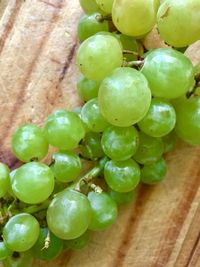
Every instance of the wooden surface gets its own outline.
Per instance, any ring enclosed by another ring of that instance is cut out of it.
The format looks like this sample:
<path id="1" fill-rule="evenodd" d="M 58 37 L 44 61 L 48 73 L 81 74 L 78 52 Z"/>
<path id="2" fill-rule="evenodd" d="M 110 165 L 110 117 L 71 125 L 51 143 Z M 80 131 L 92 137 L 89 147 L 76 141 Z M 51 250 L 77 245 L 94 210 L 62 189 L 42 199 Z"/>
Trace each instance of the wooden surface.
<path id="1" fill-rule="evenodd" d="M 10 149 L 11 135 L 15 128 L 25 122 L 38 122 L 41 126 L 45 118 L 51 111 L 63 107 L 71 109 L 80 103 L 75 91 L 75 83 L 78 75 L 75 63 L 75 52 L 77 47 L 76 32 L 77 22 L 82 13 L 77 0 L 0 0 L 0 114 L 0 160 L 6 162 L 13 168 L 17 166 L 18 162 L 12 155 Z M 200 148 L 195 148 L 179 143 L 175 151 L 167 156 L 169 167 L 168 174 L 163 182 L 157 186 L 148 187 L 144 186 L 140 188 L 138 197 L 133 204 L 120 210 L 118 219 L 114 226 L 104 232 L 94 234 L 89 247 L 79 252 L 71 252 L 63 255 L 55 261 L 48 264 L 36 262 L 34 266 L 62 267 L 60 266 L 74 267 L 200 267 L 200 152 Z M 191 49 L 187 52 L 193 59 L 195 63 L 200 62 L 198 43 L 196 48 Z"/>

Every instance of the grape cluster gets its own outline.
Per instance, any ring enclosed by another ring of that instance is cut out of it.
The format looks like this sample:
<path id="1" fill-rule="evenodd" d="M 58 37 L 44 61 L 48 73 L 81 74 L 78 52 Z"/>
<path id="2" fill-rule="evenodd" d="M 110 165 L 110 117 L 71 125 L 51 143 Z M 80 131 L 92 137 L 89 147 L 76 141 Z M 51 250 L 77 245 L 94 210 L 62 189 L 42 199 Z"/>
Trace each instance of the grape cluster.
<path id="1" fill-rule="evenodd" d="M 168 167 L 162 155 L 174 149 L 177 137 L 192 145 L 200 145 L 200 64 L 194 67 L 189 59 L 181 51 L 200 38 L 200 0 L 165 1 L 151 0 L 79 0 L 86 14 L 80 21 L 78 27 L 78 36 L 81 43 L 77 53 L 77 64 L 81 72 L 81 76 L 77 83 L 77 92 L 85 104 L 71 111 L 59 110 L 49 115 L 42 128 L 31 124 L 24 125 L 17 129 L 12 137 L 12 152 L 24 164 L 11 172 L 4 163 L 0 163 L 0 229 L 2 237 L 0 243 L 0 259 L 6 267 L 31 267 L 33 258 L 50 261 L 55 258 L 64 250 L 81 249 L 87 245 L 91 231 L 101 231 L 106 229 L 116 221 L 119 205 L 130 203 L 136 197 L 139 183 L 154 185 L 163 180 Z M 169 46 L 165 48 L 153 49 L 146 52 L 141 39 L 157 25 L 160 35 Z M 48 165 L 43 163 L 48 151 L 49 145 L 57 149 Z"/>

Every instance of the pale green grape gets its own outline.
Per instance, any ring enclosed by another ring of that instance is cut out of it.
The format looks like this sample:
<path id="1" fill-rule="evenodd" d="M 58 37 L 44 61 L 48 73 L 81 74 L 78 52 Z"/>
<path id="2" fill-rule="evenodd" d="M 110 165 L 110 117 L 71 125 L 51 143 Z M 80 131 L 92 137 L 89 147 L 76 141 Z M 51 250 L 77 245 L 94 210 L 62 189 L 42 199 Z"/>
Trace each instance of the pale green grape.
<path id="1" fill-rule="evenodd" d="M 200 0 L 175 0 L 177 1 L 171 0 L 165 0 L 161 5 L 158 11 L 157 15 L 157 19 L 158 27 L 161 37 L 169 44 L 175 47 L 184 47 L 191 44 L 200 39 L 200 15 L 199 17 L 200 11 Z"/>
<path id="2" fill-rule="evenodd" d="M 134 190 L 124 193 L 122 193 L 114 191 L 111 189 L 109 189 L 108 193 L 113 200 L 119 205 L 123 205 L 131 203 L 136 197 L 137 196 L 137 192 L 138 191 Z"/>
<path id="3" fill-rule="evenodd" d="M 68 111 L 64 110 L 58 110 L 50 115 L 46 121 L 45 124 L 45 134 L 48 141 L 51 145 L 63 150 L 68 150 L 76 148 L 81 139 L 84 137 L 85 133 L 85 129 L 83 124 L 81 120 L 78 115 L 73 112 Z"/>
<path id="4" fill-rule="evenodd" d="M 0 261 L 1 261 L 9 257 L 10 255 L 11 257 L 12 251 L 4 244 L 6 243 L 1 241 L 0 244 Z"/>
<path id="5" fill-rule="evenodd" d="M 122 34 L 115 34 L 115 35 L 119 40 L 121 42 L 123 49 L 124 50 L 128 50 L 134 52 L 136 52 L 137 53 L 139 49 L 139 46 L 136 40 L 132 37 Z M 136 60 L 137 60 L 137 56 L 134 54 L 124 54 L 124 58 L 125 57 L 127 61 Z"/>
<path id="6" fill-rule="evenodd" d="M 3 266 L 6 267 L 32 267 L 33 261 L 33 257 L 30 251 L 25 251 L 27 252 L 18 253 L 14 252 L 12 256 L 9 257 L 3 261 Z"/>
<path id="7" fill-rule="evenodd" d="M 10 187 L 10 181 L 9 177 L 10 171 L 8 167 L 8 166 L 3 163 L 0 162 L 0 198 L 4 197 L 5 195 L 8 191 Z"/>
<path id="8" fill-rule="evenodd" d="M 162 138 L 163 139 L 164 147 L 164 153 L 170 152 L 173 151 L 176 144 L 178 138 L 174 130 L 167 135 Z"/>
<path id="9" fill-rule="evenodd" d="M 186 142 L 192 145 L 200 145 L 200 97 L 192 97 L 188 99 L 183 99 L 179 101 L 176 102 L 175 107 L 177 118 L 176 128 L 175 129 L 178 136 Z"/>
<path id="10" fill-rule="evenodd" d="M 12 137 L 12 150 L 15 156 L 19 159 L 24 162 L 28 162 L 34 159 L 41 160 L 47 155 L 48 149 L 48 143 L 43 132 L 41 131 L 43 130 L 36 125 L 28 124 L 21 127 L 16 130 Z"/>
<path id="11" fill-rule="evenodd" d="M 101 8 L 99 9 L 102 9 L 105 13 L 110 14 L 112 12 L 112 8 L 114 0 L 96 0 L 97 5 Z"/>
<path id="12" fill-rule="evenodd" d="M 50 168 L 46 165 L 42 163 L 35 162 L 32 162 L 25 164 L 17 169 L 14 174 L 11 180 L 11 182 L 12 190 L 16 197 L 22 201 L 29 204 L 35 204 L 40 203 L 44 201 L 50 196 L 53 191 L 54 187 L 54 177 L 52 172 Z"/>
<path id="13" fill-rule="evenodd" d="M 161 48 L 150 51 L 145 58 L 144 64 L 141 71 L 145 76 L 149 82 L 149 86 L 152 92 L 152 95 L 156 97 L 160 97 L 172 99 L 173 98 L 177 98 L 183 95 L 193 87 L 194 83 L 194 71 L 193 66 L 190 60 L 184 55 L 182 53 L 171 48 Z"/>
<path id="14" fill-rule="evenodd" d="M 131 159 L 127 159 L 129 160 L 121 161 L 114 161 L 112 160 L 107 162 L 104 168 L 104 177 L 106 182 L 111 189 L 117 192 L 123 193 L 133 191 L 131 190 L 135 189 L 138 184 L 140 180 L 140 168 L 138 164 L 133 160 Z"/>
<path id="15" fill-rule="evenodd" d="M 112 12 L 112 18 L 115 25 L 118 30 L 125 35 L 137 37 L 148 33 L 152 29 L 156 22 L 156 15 L 158 8 L 159 4 L 159 0 L 115 0 L 113 5 Z"/>
<path id="16" fill-rule="evenodd" d="M 95 12 L 101 12 L 101 10 L 97 4 L 95 0 L 79 0 L 80 4 L 82 8 L 85 12 L 85 13 L 90 14 L 91 14 Z"/>
<path id="17" fill-rule="evenodd" d="M 95 98 L 90 100 L 89 100 L 83 107 L 81 111 L 81 118 L 84 123 L 90 131 L 95 132 L 101 132 L 105 130 L 109 125 L 107 121 L 105 120 L 100 111 L 97 98 Z"/>
<path id="18" fill-rule="evenodd" d="M 148 83 L 145 77 L 138 71 L 131 68 L 126 67 L 122 68 L 118 68 L 112 72 L 112 74 L 103 80 L 100 87 L 99 92 L 98 99 L 100 110 L 103 115 L 107 121 L 116 126 L 123 127 L 127 127 L 133 125 L 139 121 L 145 116 L 148 111 L 150 105 L 151 99 L 151 92 L 149 88 Z"/>
<path id="19" fill-rule="evenodd" d="M 80 250 L 84 248 L 88 245 L 90 237 L 90 233 L 91 232 L 87 231 L 80 236 L 80 237 L 70 240 L 68 240 L 64 241 L 64 249 Z"/>
<path id="20" fill-rule="evenodd" d="M 66 240 L 70 239 L 74 239 L 82 235 L 87 229 L 90 223 L 92 211 L 91 210 L 90 204 L 86 196 L 79 192 L 74 190 L 67 189 L 62 192 L 58 193 L 54 198 L 48 208 L 47 213 L 47 223 L 50 230 L 52 232 L 58 237 Z"/>
<path id="21" fill-rule="evenodd" d="M 52 159 L 54 160 L 54 164 L 51 167 L 51 168 L 56 179 L 61 182 L 70 182 L 75 180 L 79 175 L 81 171 L 81 163 L 80 159 L 77 155 L 76 153 L 69 151 L 62 152 L 64 151 L 60 152 L 58 152 L 53 154 Z"/>
<path id="22" fill-rule="evenodd" d="M 137 148 L 139 143 L 139 135 L 135 127 L 132 126 L 128 127 L 123 127 L 109 126 L 104 132 L 102 136 L 102 147 L 106 155 L 112 159 L 115 160 L 119 161 L 128 159 L 132 157 L 136 151 Z"/>
<path id="23" fill-rule="evenodd" d="M 82 75 L 79 79 L 77 83 L 77 89 L 79 96 L 83 101 L 87 101 L 94 98 L 98 96 L 98 93 L 100 85 L 100 81 L 95 81 L 89 80 L 85 77 Z"/>
<path id="24" fill-rule="evenodd" d="M 29 250 L 36 242 L 39 236 L 39 232 L 40 230 L 38 221 L 31 215 L 26 213 L 22 213 L 16 215 L 9 219 L 9 220 L 6 224 L 3 229 L 3 238 L 6 246 L 10 249 L 14 251 L 21 252 Z"/>
<path id="25" fill-rule="evenodd" d="M 89 229 L 95 231 L 99 231 L 104 230 L 114 223 L 117 217 L 118 212 L 116 203 L 114 201 L 107 193 L 103 192 L 102 193 L 90 192 L 88 195 L 88 199 L 89 199 L 92 211 L 92 219 L 90 225 L 89 224 Z"/>
<path id="26" fill-rule="evenodd" d="M 145 133 L 150 136 L 155 137 L 160 137 L 166 135 L 171 131 L 172 131 L 175 126 L 176 120 L 176 114 L 174 109 L 172 105 L 168 102 L 164 100 L 156 98 L 153 98 L 149 110 L 145 117 L 138 123 L 139 128 Z"/>
<path id="27" fill-rule="evenodd" d="M 114 36 L 98 34 L 90 37 L 81 44 L 78 50 L 77 55 L 77 64 L 79 68 L 83 75 L 85 75 L 88 79 L 95 80 L 101 80 L 107 76 L 116 68 L 122 66 L 123 58 L 122 49 L 118 41 Z"/>

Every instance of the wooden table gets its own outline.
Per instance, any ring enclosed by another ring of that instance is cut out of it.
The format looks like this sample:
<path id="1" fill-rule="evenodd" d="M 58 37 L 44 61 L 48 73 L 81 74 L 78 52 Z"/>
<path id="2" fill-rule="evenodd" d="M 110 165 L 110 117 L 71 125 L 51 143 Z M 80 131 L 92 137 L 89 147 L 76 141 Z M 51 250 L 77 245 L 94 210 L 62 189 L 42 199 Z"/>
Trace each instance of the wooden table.
<path id="1" fill-rule="evenodd" d="M 70 109 L 81 103 L 75 92 L 75 84 L 79 74 L 75 65 L 75 54 L 77 46 L 76 31 L 77 23 L 82 13 L 77 0 L 0 0 L 0 116 L 0 160 L 8 163 L 10 167 L 14 168 L 19 164 L 11 153 L 10 148 L 11 135 L 16 128 L 23 123 L 32 122 L 42 125 L 43 121 L 51 111 L 62 107 Z M 169 167 L 168 173 L 165 179 L 160 185 L 151 187 L 141 186 L 138 197 L 132 205 L 120 209 L 119 218 L 113 227 L 103 233 L 94 233 L 89 247 L 79 252 L 71 252 L 63 255 L 54 262 L 47 264 L 37 262 L 34 266 L 96 267 L 200 267 L 200 148 L 194 148 L 179 142 L 175 151 L 167 156 Z M 188 53 L 195 63 L 200 61 L 200 47 L 197 43 Z"/>

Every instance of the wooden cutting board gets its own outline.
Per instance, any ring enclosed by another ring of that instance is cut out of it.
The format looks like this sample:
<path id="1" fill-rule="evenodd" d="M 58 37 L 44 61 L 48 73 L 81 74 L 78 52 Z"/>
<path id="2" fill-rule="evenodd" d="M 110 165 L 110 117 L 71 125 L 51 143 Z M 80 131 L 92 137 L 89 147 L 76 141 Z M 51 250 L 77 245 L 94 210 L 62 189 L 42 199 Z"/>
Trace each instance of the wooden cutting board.
<path id="1" fill-rule="evenodd" d="M 75 84 L 79 74 L 75 65 L 75 55 L 77 46 L 76 31 L 77 23 L 82 13 L 77 0 L 0 0 L 0 115 L 0 160 L 8 163 L 10 167 L 15 168 L 19 162 L 12 156 L 10 148 L 11 135 L 16 128 L 23 123 L 32 122 L 42 125 L 44 120 L 51 111 L 60 108 L 71 108 L 80 104 L 75 89 Z M 65 267 L 184 267 L 200 267 L 200 152 L 200 148 L 194 148 L 179 142 L 175 151 L 167 156 L 169 169 L 165 179 L 160 185 L 150 187 L 141 186 L 138 197 L 134 203 L 126 207 L 120 209 L 118 219 L 114 226 L 104 232 L 94 234 L 89 247 L 79 252 L 72 252 L 64 254 L 54 262 L 47 263 L 35 262 L 34 266 Z M 194 62 L 200 62 L 200 47 L 198 43 L 187 53 L 192 57 Z"/>

